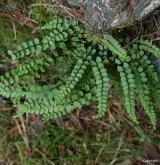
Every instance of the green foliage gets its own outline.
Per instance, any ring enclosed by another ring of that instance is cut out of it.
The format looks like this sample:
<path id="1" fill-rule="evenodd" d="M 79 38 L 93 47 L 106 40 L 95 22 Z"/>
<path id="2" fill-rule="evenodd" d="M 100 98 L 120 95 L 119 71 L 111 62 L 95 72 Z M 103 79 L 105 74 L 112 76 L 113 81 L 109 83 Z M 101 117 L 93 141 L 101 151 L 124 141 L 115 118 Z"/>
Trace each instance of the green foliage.
<path id="1" fill-rule="evenodd" d="M 103 42 L 104 47 L 110 50 L 119 57 L 119 59 L 123 61 L 128 60 L 127 55 L 127 51 L 120 46 L 117 40 L 116 40 L 110 35 L 108 34 L 104 36 L 104 39 L 102 39 L 102 44 Z"/>
<path id="2" fill-rule="evenodd" d="M 109 87 L 109 80 L 107 72 L 104 66 L 100 57 L 97 57 L 95 63 L 93 60 L 93 72 L 96 80 L 96 84 L 97 88 L 96 90 L 98 103 L 98 115 L 96 116 L 100 117 L 103 117 L 106 111 L 107 107 L 107 99 Z"/>
<path id="3" fill-rule="evenodd" d="M 22 44 L 16 46 L 16 50 L 12 51 L 13 50 L 8 50 L 9 59 L 10 57 L 13 61 L 14 60 L 21 58 L 25 56 L 28 56 L 32 54 L 37 54 L 37 53 L 42 51 L 42 49 L 45 49 L 39 44 L 41 44 L 39 39 L 38 38 L 34 38 L 34 40 L 32 41 L 23 42 Z"/>
<path id="4" fill-rule="evenodd" d="M 160 57 L 160 49 L 156 47 L 156 46 L 152 44 L 153 43 L 146 40 L 141 39 L 136 42 L 137 43 L 140 50 L 143 50 L 151 53 L 158 57 Z"/>
<path id="5" fill-rule="evenodd" d="M 135 112 L 135 83 L 134 76 L 128 63 L 124 62 L 122 62 L 118 59 L 116 59 L 115 62 L 118 66 L 117 67 L 118 73 L 119 71 L 122 86 L 124 97 L 125 106 L 129 116 L 132 120 L 133 121 L 136 123 L 138 123 L 137 118 Z"/>
<path id="6" fill-rule="evenodd" d="M 90 62 L 91 58 L 90 54 L 92 54 L 92 52 L 88 51 L 88 49 L 86 50 L 87 52 L 86 51 L 85 53 L 85 48 L 83 52 L 83 49 L 82 49 L 80 53 L 82 54 L 82 59 L 78 59 L 77 62 L 77 63 L 74 67 L 71 73 L 71 74 L 66 82 L 66 83 L 62 88 L 59 93 L 58 97 L 57 97 L 59 102 L 60 101 L 64 99 L 64 97 L 70 93 L 71 93 L 72 89 L 74 89 L 76 85 L 79 81 L 80 77 L 81 79 L 84 73 L 87 68 L 87 65 L 89 65 L 89 60 Z M 91 48 L 89 49 L 90 51 L 91 49 Z"/>
<path id="7" fill-rule="evenodd" d="M 153 69 L 152 65 L 151 65 L 150 61 L 149 61 L 143 59 L 147 59 L 143 57 L 139 60 L 136 59 L 139 58 L 139 54 L 137 55 L 138 57 L 136 58 L 136 50 L 132 49 L 130 51 L 132 59 L 132 67 L 135 74 L 136 82 L 136 87 L 138 96 L 143 107 L 149 117 L 150 117 L 153 127 L 155 127 L 157 122 L 156 116 L 154 110 L 153 103 L 151 99 L 151 91 L 148 81 L 149 83 L 149 79 L 147 79 L 147 74 L 151 77 L 154 75 L 152 74 L 156 72 L 151 69 Z M 157 81 L 158 76 L 157 74 L 157 77 L 153 78 L 153 82 L 156 79 L 156 80 L 158 84 L 158 79 Z M 144 69 L 148 70 L 152 70 L 153 71 L 151 72 L 145 72 L 145 70 Z M 149 69 L 146 69 L 144 64 L 146 64 Z M 140 52 L 138 53 L 142 54 L 142 52 Z M 152 80 L 151 81 L 152 83 Z"/>
<path id="8" fill-rule="evenodd" d="M 20 64 L 15 68 L 14 68 L 3 75 L 0 76 L 0 91 L 3 96 L 8 97 L 16 97 L 18 95 L 19 97 L 24 96 L 20 94 L 17 91 L 12 89 L 13 87 L 16 83 L 20 83 L 21 79 L 23 79 L 24 76 L 29 75 L 35 75 L 41 72 L 45 72 L 46 68 L 47 68 L 52 64 L 53 60 L 49 56 L 43 55 L 42 57 L 37 59 L 33 58 L 33 59 L 22 64 Z M 18 90 L 19 92 L 20 88 L 18 88 Z"/>
<path id="9" fill-rule="evenodd" d="M 157 122 L 155 110 L 159 108 L 160 90 L 158 85 L 159 81 L 159 76 L 156 71 L 156 70 L 147 56 L 147 52 L 159 56 L 160 52 L 158 48 L 149 42 L 141 40 L 136 41 L 130 48 L 124 49 L 111 35 L 97 36 L 86 31 L 82 24 L 76 21 L 63 18 L 56 18 L 41 27 L 42 32 L 40 37 L 23 43 L 19 45 L 18 44 L 14 50 L 8 50 L 8 56 L 12 62 L 17 62 L 17 66 L 8 71 L 3 75 L 0 76 L 0 92 L 2 96 L 11 99 L 20 112 L 25 113 L 29 113 L 40 114 L 46 120 L 60 118 L 78 108 L 81 108 L 85 105 L 89 105 L 91 102 L 98 101 L 98 110 L 97 117 L 103 117 L 107 109 L 108 100 L 107 100 L 109 89 L 111 85 L 110 81 L 110 75 L 117 75 L 117 80 L 121 82 L 121 87 L 123 91 L 123 99 L 126 110 L 130 118 L 134 123 L 138 124 L 136 113 L 135 99 L 138 96 L 144 110 L 149 117 L 154 128 L 156 127 Z M 66 70 L 63 72 L 63 67 Z M 63 64 L 60 62 L 64 60 Z"/>
<path id="10" fill-rule="evenodd" d="M 39 5 L 33 4 L 30 8 L 30 14 L 32 18 L 40 23 L 44 23 L 49 22 L 47 21 L 53 19 L 53 17 L 57 17 L 57 16 L 59 13 L 58 7 L 57 9 L 55 6 L 47 5 L 49 6 L 45 5 L 47 6 L 40 5 L 42 3 L 38 2 L 39 4 Z"/>

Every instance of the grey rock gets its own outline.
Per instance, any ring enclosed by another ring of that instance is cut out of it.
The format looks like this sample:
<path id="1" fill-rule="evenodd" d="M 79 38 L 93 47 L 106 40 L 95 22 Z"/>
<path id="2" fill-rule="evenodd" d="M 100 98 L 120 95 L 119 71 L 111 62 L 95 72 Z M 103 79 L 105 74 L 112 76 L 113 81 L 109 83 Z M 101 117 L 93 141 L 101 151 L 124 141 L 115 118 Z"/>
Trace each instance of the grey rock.
<path id="1" fill-rule="evenodd" d="M 70 5 L 77 6 L 82 6 L 85 11 L 84 19 L 90 26 L 97 30 L 106 31 L 117 28 L 126 26 L 133 23 L 134 21 L 138 20 L 142 20 L 148 15 L 155 9 L 160 6 L 160 0 L 67 0 L 67 1 Z"/>

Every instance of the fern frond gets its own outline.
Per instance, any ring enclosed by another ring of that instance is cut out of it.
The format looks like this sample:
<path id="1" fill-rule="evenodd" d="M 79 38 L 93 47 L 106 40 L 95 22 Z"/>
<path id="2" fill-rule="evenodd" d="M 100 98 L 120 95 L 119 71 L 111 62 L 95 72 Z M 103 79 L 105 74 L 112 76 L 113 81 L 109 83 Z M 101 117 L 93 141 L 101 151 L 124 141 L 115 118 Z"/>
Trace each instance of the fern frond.
<path id="1" fill-rule="evenodd" d="M 107 100 L 109 88 L 109 80 L 107 72 L 104 66 L 100 57 L 97 57 L 95 63 L 93 60 L 92 63 L 93 67 L 92 68 L 96 82 L 96 86 L 97 86 L 96 92 L 98 103 L 98 112 L 97 117 L 102 117 L 104 116 L 106 111 L 107 111 Z"/>
<path id="2" fill-rule="evenodd" d="M 41 45 L 41 39 L 37 38 L 34 38 L 33 41 L 29 40 L 31 41 L 23 42 L 23 43 L 16 46 L 16 50 L 15 51 L 9 50 L 8 51 L 9 58 L 12 58 L 10 59 L 15 60 L 21 58 L 25 56 L 28 56 L 32 54 L 36 54 L 42 51 L 43 47 Z"/>
<path id="3" fill-rule="evenodd" d="M 150 81 L 147 82 L 150 83 L 151 83 L 151 87 L 157 85 L 159 81 L 159 77 L 158 74 L 155 69 L 153 65 L 149 59 L 148 56 L 145 55 L 143 51 L 140 51 L 139 54 L 139 59 L 138 57 L 140 65 L 142 66 L 145 71 L 146 75 Z"/>
<path id="4" fill-rule="evenodd" d="M 154 104 L 155 102 L 155 107 L 156 105 L 158 110 L 159 109 L 160 101 L 160 93 L 159 80 L 159 76 L 155 68 L 149 59 L 147 55 L 145 55 L 144 51 L 140 50 L 142 51 L 136 53 L 136 50 L 132 49 L 130 49 L 130 52 L 132 52 L 132 59 L 133 57 L 133 53 L 136 59 L 137 58 L 136 60 L 139 64 L 140 65 L 142 66 L 144 71 L 145 71 L 147 79 L 146 82 L 150 88 L 150 93 L 152 93 Z"/>
<path id="5" fill-rule="evenodd" d="M 0 80 L 1 82 L 0 87 L 2 87 L 2 88 L 6 86 L 9 86 L 15 83 L 20 81 L 21 77 L 22 77 L 29 74 L 32 75 L 37 74 L 35 73 L 39 71 L 41 72 L 45 72 L 45 68 L 47 68 L 53 63 L 53 59 L 46 55 L 41 56 L 39 59 L 34 59 L 34 61 L 31 60 L 24 63 L 25 64 L 20 64 L 15 68 L 14 68 L 9 71 L 4 75 L 0 76 Z"/>
<path id="6" fill-rule="evenodd" d="M 149 52 L 153 54 L 157 57 L 160 57 L 160 49 L 151 42 L 150 42 L 147 40 L 139 39 L 141 40 L 136 41 L 136 44 L 138 44 L 139 49 L 142 50 Z"/>
<path id="7" fill-rule="evenodd" d="M 17 92 L 13 90 L 12 91 L 12 86 L 15 84 L 20 82 L 21 78 L 22 78 L 27 75 L 36 75 L 36 73 L 40 72 L 44 73 L 47 68 L 53 63 L 53 59 L 48 56 L 45 55 L 38 59 L 35 59 L 33 63 L 33 61 L 29 61 L 19 65 L 15 68 L 14 68 L 9 71 L 4 75 L 0 76 L 0 91 L 1 95 L 8 98 L 11 97 L 15 97 L 19 94 L 20 96 L 21 91 L 19 88 Z"/>
<path id="8" fill-rule="evenodd" d="M 119 59 L 115 59 L 115 63 L 117 64 L 117 69 L 120 75 L 122 87 L 124 96 L 125 106 L 128 114 L 130 118 L 133 122 L 138 124 L 138 121 L 136 116 L 135 107 L 135 84 L 134 75 L 133 75 L 129 65 L 125 62 L 121 62 Z"/>
<path id="9" fill-rule="evenodd" d="M 27 84 L 25 85 L 17 85 L 13 87 L 10 88 L 8 92 L 10 93 L 10 98 L 13 99 L 17 99 L 15 100 L 19 99 L 20 100 L 22 98 L 29 100 L 34 100 L 32 101 L 44 98 L 52 99 L 56 97 L 58 93 L 58 90 L 56 86 L 54 85 L 32 85 Z"/>
<path id="10" fill-rule="evenodd" d="M 56 18 L 41 27 L 42 32 L 40 37 L 23 43 L 16 46 L 16 48 L 12 50 L 8 50 L 8 54 L 11 61 L 17 62 L 16 67 L 8 71 L 4 75 L 0 75 L 0 94 L 5 97 L 11 99 L 15 106 L 22 112 L 27 113 L 41 114 L 46 119 L 56 119 L 63 116 L 84 105 L 88 105 L 92 101 L 98 101 L 98 110 L 97 117 L 103 117 L 107 109 L 107 100 L 109 88 L 109 77 L 117 75 L 117 69 L 119 75 L 121 86 L 123 93 L 124 102 L 126 110 L 130 118 L 133 122 L 138 124 L 135 107 L 135 97 L 138 96 L 145 111 L 149 117 L 154 128 L 156 127 L 157 119 L 153 107 L 154 103 L 158 104 L 160 99 L 159 76 L 150 60 L 147 56 L 147 53 L 151 53 L 158 57 L 160 56 L 160 49 L 148 41 L 140 40 L 136 41 L 132 46 L 133 48 L 126 49 L 120 45 L 120 43 L 109 34 L 101 35 L 95 35 L 88 32 L 82 24 L 75 20 L 71 20 L 64 18 Z M 55 72 L 49 77 L 44 74 L 47 69 L 51 69 L 49 73 Z M 55 60 L 55 68 L 50 67 L 53 63 Z M 44 52 L 50 53 L 46 56 Z M 53 59 L 49 56 L 53 55 Z"/>
<path id="11" fill-rule="evenodd" d="M 63 42 L 67 40 L 69 34 L 71 33 L 72 35 L 72 37 L 71 37 L 74 42 L 75 38 L 77 41 L 78 37 L 77 36 L 73 37 L 73 34 L 76 33 L 82 33 L 84 32 L 84 28 L 80 28 L 79 26 L 76 26 L 76 22 L 74 21 L 70 21 L 66 19 L 62 19 L 60 17 L 57 21 L 57 19 L 55 19 L 52 21 L 43 26 L 41 29 L 46 30 L 53 30 L 46 35 L 42 38 L 34 38 L 32 42 L 32 40 L 24 42 L 21 44 L 17 46 L 15 51 L 9 50 L 8 49 L 8 54 L 11 59 L 14 60 L 27 56 L 39 53 L 39 52 L 47 50 L 49 48 L 50 50 L 54 50 L 56 47 L 56 45 L 61 48 L 64 48 L 65 42 Z"/>
<path id="12" fill-rule="evenodd" d="M 66 95 L 71 92 L 72 89 L 74 89 L 79 80 L 82 76 L 87 68 L 88 64 L 89 66 L 89 62 L 92 58 L 92 56 L 95 52 L 95 49 L 91 50 L 90 46 L 86 51 L 85 53 L 84 51 L 83 57 L 82 57 L 77 60 L 77 64 L 74 67 L 69 78 L 68 79 L 65 85 L 66 86 L 63 86 L 60 90 L 59 94 L 57 98 L 57 101 L 59 101 L 63 100 Z"/>
<path id="13" fill-rule="evenodd" d="M 138 65 L 138 63 L 133 57 L 132 60 L 133 58 L 132 63 L 132 69 L 133 69 L 136 80 L 136 89 L 137 89 L 136 91 L 140 100 L 141 103 L 145 111 L 149 117 L 154 128 L 156 127 L 157 121 L 155 112 L 153 106 L 153 102 L 151 101 L 150 94 L 150 89 L 148 85 L 147 84 L 148 79 L 147 78 L 145 73 L 143 67 Z M 132 55 L 133 51 L 131 52 L 130 50 L 131 56 L 131 57 L 133 56 L 134 58 L 134 55 Z"/>
<path id="14" fill-rule="evenodd" d="M 55 18 L 57 19 L 52 19 L 54 20 L 50 21 L 40 28 L 42 29 L 42 30 L 47 32 L 48 31 L 52 31 L 56 30 L 60 32 L 66 31 L 68 34 L 73 35 L 75 33 L 84 33 L 84 26 L 80 25 L 79 24 L 77 20 L 69 20 L 65 18 Z"/>
<path id="15" fill-rule="evenodd" d="M 70 113 L 77 108 L 80 108 L 85 105 L 89 105 L 90 103 L 90 101 L 92 101 L 94 97 L 91 95 L 91 91 L 92 91 L 94 87 L 91 87 L 89 90 L 84 93 L 82 91 L 74 91 L 73 93 L 75 92 L 75 94 L 69 95 L 72 97 L 70 97 L 66 100 L 62 101 L 60 104 L 56 104 L 56 103 L 54 100 L 50 99 L 46 99 L 30 100 L 24 103 L 25 104 L 20 104 L 16 105 L 17 108 L 24 113 L 38 114 L 42 115 L 45 120 L 51 119 L 55 119 L 60 118 Z"/>
<path id="16" fill-rule="evenodd" d="M 47 30 L 51 31 L 56 29 L 60 31 L 60 32 L 69 28 L 70 24 L 70 21 L 68 19 L 62 18 L 55 18 L 57 19 L 52 19 L 54 20 L 50 21 L 43 26 L 42 25 L 41 30 Z M 75 24 L 76 26 L 76 21 Z"/>
<path id="17" fill-rule="evenodd" d="M 114 39 L 111 35 L 107 34 L 108 35 L 105 35 L 101 42 L 103 43 L 104 47 L 109 49 L 114 54 L 118 56 L 120 60 L 124 61 L 129 60 L 127 53 L 127 51 L 121 47 L 117 40 Z"/>

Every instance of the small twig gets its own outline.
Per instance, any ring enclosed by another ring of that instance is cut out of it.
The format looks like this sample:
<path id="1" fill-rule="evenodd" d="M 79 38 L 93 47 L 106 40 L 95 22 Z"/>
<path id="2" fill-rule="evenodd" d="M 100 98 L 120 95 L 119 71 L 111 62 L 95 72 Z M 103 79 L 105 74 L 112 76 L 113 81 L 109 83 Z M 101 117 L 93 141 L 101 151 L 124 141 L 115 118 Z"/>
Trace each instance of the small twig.
<path id="1" fill-rule="evenodd" d="M 155 35 L 160 35 L 160 30 L 158 29 L 157 31 L 149 34 L 141 35 L 141 37 L 144 37 L 151 38 Z M 154 42 L 154 39 L 153 40 Z"/>
<path id="2" fill-rule="evenodd" d="M 113 129 L 114 131 L 115 129 L 112 125 L 105 122 L 101 120 L 96 119 L 95 122 L 101 124 L 105 126 Z M 94 119 L 87 117 L 80 117 L 78 118 L 84 120 L 89 121 L 93 121 Z"/>
<path id="3" fill-rule="evenodd" d="M 20 115 L 20 119 L 22 126 L 24 136 L 24 140 L 26 144 L 28 150 L 29 150 L 29 146 L 28 137 L 25 124 L 24 123 L 23 117 Z"/>
<path id="4" fill-rule="evenodd" d="M 17 143 L 15 144 L 18 150 L 19 155 L 21 163 L 23 165 L 24 163 L 22 154 L 18 144 Z"/>
<path id="5" fill-rule="evenodd" d="M 98 153 L 98 155 L 95 160 L 95 163 L 98 163 L 100 156 L 103 150 L 104 146 L 102 146 Z"/>
<path id="6" fill-rule="evenodd" d="M 117 157 L 119 153 L 122 146 L 123 146 L 123 142 L 125 142 L 123 140 L 126 134 L 126 129 L 124 129 L 120 137 L 118 146 L 116 150 L 116 154 L 114 156 L 112 162 L 108 165 L 113 165 L 117 159 Z"/>
<path id="7" fill-rule="evenodd" d="M 34 147 L 33 146 L 33 150 L 42 156 L 46 161 L 52 165 L 55 165 L 55 163 L 48 159 L 45 154 L 38 149 Z"/>
<path id="8" fill-rule="evenodd" d="M 153 41 L 160 41 L 160 37 L 158 37 L 153 39 L 151 40 Z"/>
<path id="9" fill-rule="evenodd" d="M 12 22 L 13 29 L 14 35 L 15 41 L 17 37 L 16 28 L 14 22 Z"/>
<path id="10" fill-rule="evenodd" d="M 23 139 L 26 145 L 27 150 L 31 149 L 30 148 L 29 145 L 28 138 L 25 125 L 22 117 L 20 117 L 21 124 L 22 126 L 22 130 L 17 120 L 16 118 L 15 121 L 19 132 Z"/>

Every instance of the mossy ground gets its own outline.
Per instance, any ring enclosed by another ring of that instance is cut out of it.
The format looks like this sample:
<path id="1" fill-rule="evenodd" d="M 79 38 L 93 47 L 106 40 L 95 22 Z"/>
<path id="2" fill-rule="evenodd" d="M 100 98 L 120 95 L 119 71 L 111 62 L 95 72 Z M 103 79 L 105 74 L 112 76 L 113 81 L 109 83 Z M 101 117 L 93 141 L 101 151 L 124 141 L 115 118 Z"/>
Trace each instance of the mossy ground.
<path id="1" fill-rule="evenodd" d="M 122 105 L 120 103 L 120 98 L 117 98 L 116 94 L 117 88 L 110 93 L 109 99 L 112 100 L 105 118 L 101 119 L 92 119 L 91 116 L 96 113 L 94 104 L 89 107 L 79 110 L 63 119 L 44 123 L 38 116 L 17 116 L 15 111 L 12 107 L 10 101 L 2 99 L 0 101 L 0 164 L 9 165 L 71 165 L 119 165 L 132 165 L 130 164 L 140 165 L 147 164 L 147 160 L 151 160 L 150 164 L 160 163 L 160 121 L 157 127 L 157 130 L 153 131 L 151 126 L 147 124 L 149 119 L 141 114 L 141 108 L 137 101 L 137 116 L 141 122 L 140 126 L 136 126 L 131 123 L 127 117 Z M 0 18 L 0 44 L 1 58 L 5 58 L 5 51 L 10 47 L 35 35 L 36 27 L 50 19 L 58 14 L 57 9 L 53 9 L 46 12 L 45 8 L 42 4 L 38 7 L 30 7 L 35 3 L 48 3 L 48 1 L 27 1 L 18 3 L 16 0 L 9 4 L 3 1 L 2 6 L 8 10 L 3 10 L 3 14 Z M 141 26 L 138 24 L 128 28 L 115 31 L 114 34 L 121 37 L 123 43 L 131 43 L 138 35 L 142 35 L 148 38 L 154 40 L 158 43 L 158 32 L 157 21 L 158 14 L 152 15 L 149 20 Z M 22 20 L 13 20 L 13 13 L 17 11 L 17 8 L 22 11 L 21 16 L 27 18 L 31 12 L 30 21 L 22 26 Z M 28 23 L 33 23 L 33 26 L 32 26 Z M 7 11 L 8 15 L 4 15 Z"/>

